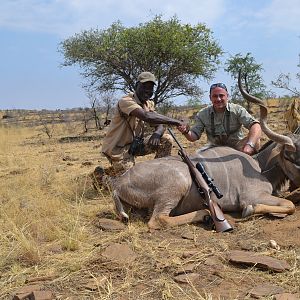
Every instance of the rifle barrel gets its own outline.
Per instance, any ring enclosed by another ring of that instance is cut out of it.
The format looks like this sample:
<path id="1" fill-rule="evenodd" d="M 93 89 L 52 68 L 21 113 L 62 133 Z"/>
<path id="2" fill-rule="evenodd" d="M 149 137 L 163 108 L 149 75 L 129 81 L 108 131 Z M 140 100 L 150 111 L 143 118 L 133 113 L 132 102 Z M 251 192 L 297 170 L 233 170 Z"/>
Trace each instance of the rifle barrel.
<path id="1" fill-rule="evenodd" d="M 175 141 L 178 146 L 179 146 L 180 150 L 184 150 L 183 149 L 181 145 L 177 139 L 175 135 L 171 129 L 172 128 L 168 128 L 168 130 L 170 134 Z"/>

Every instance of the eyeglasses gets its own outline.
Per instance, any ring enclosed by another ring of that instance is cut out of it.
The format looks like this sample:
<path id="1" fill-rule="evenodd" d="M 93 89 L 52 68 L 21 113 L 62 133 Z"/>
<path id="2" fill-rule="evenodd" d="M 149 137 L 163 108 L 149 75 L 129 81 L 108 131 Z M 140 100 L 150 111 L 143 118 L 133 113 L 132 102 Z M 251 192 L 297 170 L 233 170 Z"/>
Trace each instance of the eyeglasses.
<path id="1" fill-rule="evenodd" d="M 227 92 L 227 88 L 225 84 L 223 83 L 214 83 L 216 84 L 212 84 L 210 87 L 210 92 L 211 94 L 211 90 L 217 87 L 219 87 L 225 89 Z"/>

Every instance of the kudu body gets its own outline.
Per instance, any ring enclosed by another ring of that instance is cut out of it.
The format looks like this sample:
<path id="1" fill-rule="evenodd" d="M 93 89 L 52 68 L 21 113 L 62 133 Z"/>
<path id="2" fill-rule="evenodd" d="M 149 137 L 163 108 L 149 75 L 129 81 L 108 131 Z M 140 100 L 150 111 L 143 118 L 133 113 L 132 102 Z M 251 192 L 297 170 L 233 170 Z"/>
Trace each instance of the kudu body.
<path id="1" fill-rule="evenodd" d="M 290 137 L 282 136 L 271 131 L 266 124 L 267 111 L 262 101 L 248 94 L 242 89 L 239 78 L 240 88 L 245 98 L 250 101 L 260 105 L 261 121 L 262 129 L 273 142 L 269 143 L 255 158 L 229 147 L 212 147 L 198 152 L 195 156 L 191 158 L 194 163 L 201 161 L 210 177 L 214 179 L 215 183 L 223 194 L 222 199 L 217 199 L 212 192 L 211 197 L 218 203 L 224 212 L 241 212 L 243 217 L 255 214 L 265 214 L 269 213 L 292 214 L 296 208 L 291 201 L 271 195 L 286 179 L 290 179 L 295 185 L 300 186 L 300 138 L 297 134 Z M 122 202 L 138 208 L 147 208 L 152 210 L 152 215 L 148 223 L 149 229 L 155 229 L 165 226 L 170 226 L 203 221 L 208 212 L 191 178 L 188 167 L 179 157 L 167 157 L 138 163 L 121 176 L 113 180 L 113 196 L 117 212 L 121 218 L 128 217 L 123 208 Z"/>

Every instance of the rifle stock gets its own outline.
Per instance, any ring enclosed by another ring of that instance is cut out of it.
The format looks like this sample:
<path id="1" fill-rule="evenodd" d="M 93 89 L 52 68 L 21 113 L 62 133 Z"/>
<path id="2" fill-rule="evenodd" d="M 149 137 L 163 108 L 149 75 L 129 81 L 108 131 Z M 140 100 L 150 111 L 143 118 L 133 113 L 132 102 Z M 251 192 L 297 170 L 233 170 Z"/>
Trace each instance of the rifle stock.
<path id="1" fill-rule="evenodd" d="M 217 232 L 224 232 L 231 231 L 233 228 L 226 219 L 221 209 L 217 203 L 211 199 L 210 194 L 213 189 L 219 199 L 223 196 L 215 186 L 211 182 L 207 183 L 203 176 L 204 173 L 207 180 L 211 180 L 205 172 L 202 165 L 202 172 L 200 172 L 196 166 L 192 162 L 185 151 L 182 147 L 179 142 L 170 128 L 167 129 L 179 147 L 180 148 L 178 152 L 184 162 L 188 165 L 192 178 L 196 185 L 201 196 L 204 196 L 206 204 L 210 213 L 211 217 L 213 221 Z M 210 186 L 214 188 L 212 189 L 210 187 Z"/>

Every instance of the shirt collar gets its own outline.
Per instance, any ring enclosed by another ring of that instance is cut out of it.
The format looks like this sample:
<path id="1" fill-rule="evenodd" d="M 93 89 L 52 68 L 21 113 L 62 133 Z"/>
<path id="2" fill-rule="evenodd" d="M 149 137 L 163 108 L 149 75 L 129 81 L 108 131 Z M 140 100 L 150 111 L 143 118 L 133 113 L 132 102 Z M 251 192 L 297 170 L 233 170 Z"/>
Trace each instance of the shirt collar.
<path id="1" fill-rule="evenodd" d="M 137 103 L 138 104 L 142 106 L 143 108 L 144 105 L 149 106 L 149 101 L 151 101 L 151 99 L 146 100 L 145 103 L 143 103 L 141 102 L 135 92 L 134 94 L 133 92 L 132 96 L 135 100 Z"/>
<path id="2" fill-rule="evenodd" d="M 142 102 L 141 102 L 135 92 L 133 95 L 133 97 L 138 104 L 141 105 L 142 105 Z"/>

